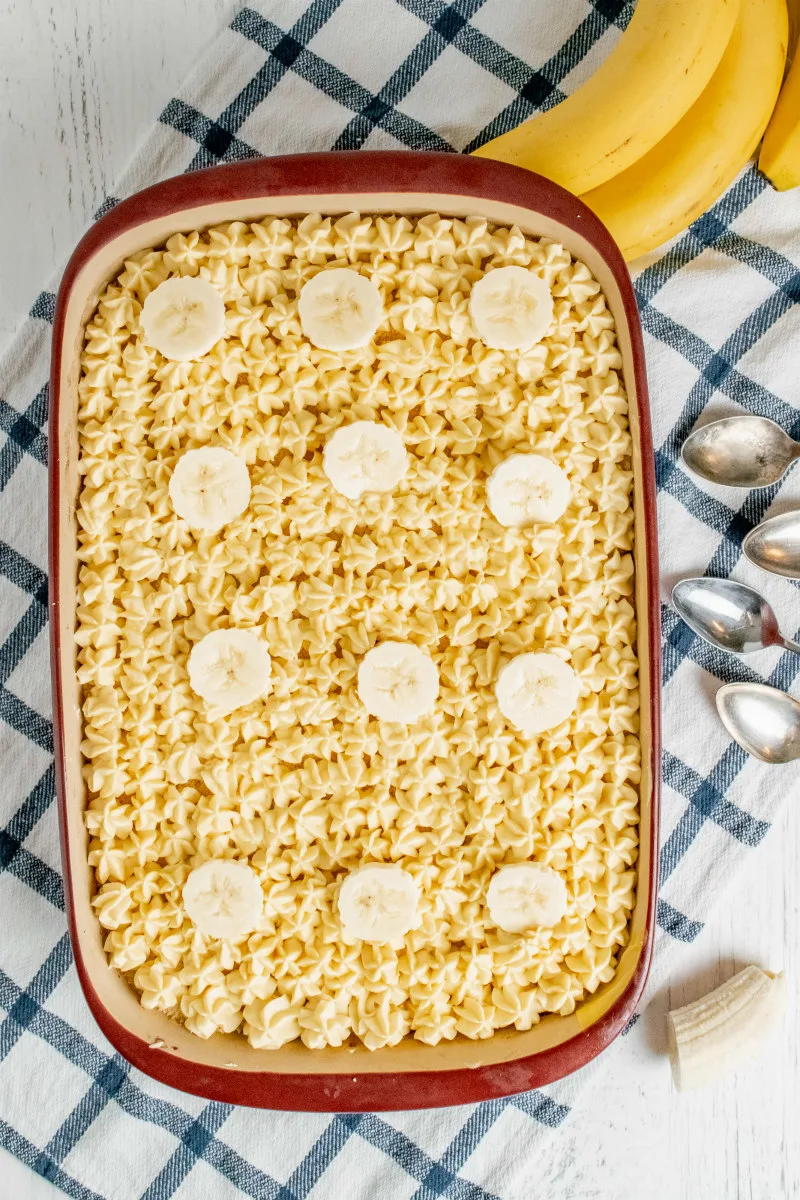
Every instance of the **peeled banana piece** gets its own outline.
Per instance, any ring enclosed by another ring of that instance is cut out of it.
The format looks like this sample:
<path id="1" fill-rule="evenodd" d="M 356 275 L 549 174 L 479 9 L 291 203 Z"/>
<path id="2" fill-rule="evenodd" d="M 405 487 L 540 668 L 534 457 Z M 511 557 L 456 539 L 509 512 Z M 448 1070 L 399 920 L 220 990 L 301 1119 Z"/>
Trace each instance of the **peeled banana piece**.
<path id="1" fill-rule="evenodd" d="M 596 187 L 639 160 L 668 133 L 698 99 L 718 65 L 730 38 L 739 6 L 738 0 L 638 0 L 631 22 L 608 58 L 585 84 L 558 105 L 474 150 L 475 155 L 535 170 L 579 195 Z"/>
<path id="2" fill-rule="evenodd" d="M 754 1057 L 762 1045 L 783 1020 L 786 1004 L 786 988 L 783 974 L 772 975 L 750 965 L 700 1000 L 668 1013 L 670 1055 L 675 1085 L 679 1091 L 694 1089 L 711 1082 Z"/>

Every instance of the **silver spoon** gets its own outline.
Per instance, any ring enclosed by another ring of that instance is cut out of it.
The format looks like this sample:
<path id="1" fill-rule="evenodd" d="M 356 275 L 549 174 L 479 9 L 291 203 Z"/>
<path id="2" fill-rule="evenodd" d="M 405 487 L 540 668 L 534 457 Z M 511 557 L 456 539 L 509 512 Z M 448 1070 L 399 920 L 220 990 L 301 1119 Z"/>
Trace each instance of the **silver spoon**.
<path id="1" fill-rule="evenodd" d="M 800 579 L 800 511 L 792 511 L 765 520 L 748 533 L 743 542 L 743 551 L 747 558 L 756 565 L 766 570 L 788 578 Z"/>
<path id="2" fill-rule="evenodd" d="M 775 764 L 790 762 L 800 757 L 800 703 L 782 691 L 766 685 L 753 683 L 730 683 L 722 686 L 716 693 L 716 702 L 719 715 L 727 731 L 746 752 L 764 762 Z"/>
<path id="3" fill-rule="evenodd" d="M 691 433 L 684 443 L 681 451 L 684 462 L 694 473 L 711 482 L 735 487 L 748 488 L 764 487 L 777 482 L 796 458 L 800 456 L 800 443 L 796 442 L 778 425 L 770 419 L 753 415 L 743 415 L 726 418 L 712 422 Z"/>
<path id="4" fill-rule="evenodd" d="M 672 590 L 672 603 L 677 612 L 695 633 L 722 650 L 738 654 L 751 652 L 776 645 L 800 654 L 800 644 L 784 637 L 779 630 L 775 613 L 765 599 L 757 592 L 743 584 L 730 580 L 703 577 L 685 579 L 678 582 Z"/>

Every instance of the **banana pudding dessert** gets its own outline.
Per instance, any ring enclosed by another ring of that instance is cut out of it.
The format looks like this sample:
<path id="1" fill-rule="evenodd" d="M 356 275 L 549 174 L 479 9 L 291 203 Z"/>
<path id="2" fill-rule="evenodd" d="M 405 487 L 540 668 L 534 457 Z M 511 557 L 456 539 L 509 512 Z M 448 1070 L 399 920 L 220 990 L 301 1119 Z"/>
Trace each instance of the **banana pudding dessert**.
<path id="1" fill-rule="evenodd" d="M 88 853 L 97 888 L 93 900 L 110 965 L 127 978 L 145 1007 L 161 1009 L 201 1037 L 237 1031 L 265 1050 L 299 1039 L 312 1050 L 358 1040 L 372 1050 L 412 1038 L 428 1043 L 530 1028 L 548 1013 L 567 1014 L 614 976 L 635 901 L 641 751 L 633 569 L 632 443 L 613 316 L 592 273 L 559 244 L 481 219 L 353 214 L 237 222 L 186 233 L 132 256 L 104 290 L 86 327 L 79 392 L 80 471 L 77 669 L 82 695 Z"/>

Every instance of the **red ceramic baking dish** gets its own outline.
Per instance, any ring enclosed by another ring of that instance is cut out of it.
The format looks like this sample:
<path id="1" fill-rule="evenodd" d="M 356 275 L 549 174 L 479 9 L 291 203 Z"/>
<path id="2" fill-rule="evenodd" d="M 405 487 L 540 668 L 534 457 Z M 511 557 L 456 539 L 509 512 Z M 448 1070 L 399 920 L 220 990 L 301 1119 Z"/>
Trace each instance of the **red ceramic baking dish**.
<path id="1" fill-rule="evenodd" d="M 457 155 L 403 152 L 303 154 L 232 164 L 167 180 L 124 201 L 89 229 L 70 260 L 58 296 L 53 343 L 50 422 L 50 596 L 56 767 L 65 887 L 76 966 L 89 1007 L 108 1040 L 136 1067 L 168 1085 L 215 1100 L 270 1108 L 325 1111 L 391 1110 L 466 1103 L 516 1093 L 558 1079 L 590 1061 L 618 1035 L 636 1009 L 650 965 L 655 921 L 660 764 L 659 663 L 655 489 L 643 346 L 636 304 L 625 262 L 606 229 L 579 200 L 550 181 L 518 168 Z M 132 988 L 106 963 L 99 925 L 91 907 L 92 883 L 83 818 L 80 697 L 75 675 L 77 436 L 79 362 L 83 329 L 104 286 L 134 251 L 163 244 L 170 235 L 227 221 L 259 219 L 267 215 L 340 214 L 355 210 L 367 213 L 477 215 L 558 240 L 588 265 L 603 287 L 616 321 L 629 400 L 634 445 L 636 596 L 642 689 L 641 730 L 644 765 L 641 787 L 641 851 L 638 888 L 629 941 L 614 978 L 568 1016 L 549 1015 L 530 1031 L 504 1030 L 481 1042 L 461 1038 L 433 1047 L 409 1040 L 371 1053 L 365 1047 L 312 1050 L 297 1042 L 276 1050 L 257 1050 L 240 1035 L 218 1035 L 204 1041 L 159 1012 L 142 1009 Z"/>

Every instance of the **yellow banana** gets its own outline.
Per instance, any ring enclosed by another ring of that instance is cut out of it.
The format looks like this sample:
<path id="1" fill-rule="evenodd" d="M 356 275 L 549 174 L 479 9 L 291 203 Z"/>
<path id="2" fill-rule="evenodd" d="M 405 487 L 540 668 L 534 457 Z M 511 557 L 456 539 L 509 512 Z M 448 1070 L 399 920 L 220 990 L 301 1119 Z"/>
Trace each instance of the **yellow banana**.
<path id="1" fill-rule="evenodd" d="M 711 81 L 697 102 L 667 136 L 634 165 L 581 197 L 610 229 L 628 261 L 650 251 L 687 227 L 722 194 L 754 152 L 773 110 L 780 87 L 786 55 L 788 25 L 786 0 L 743 0 L 732 38 Z"/>
<path id="2" fill-rule="evenodd" d="M 603 64 L 583 86 L 557 106 L 483 145 L 474 154 L 535 170 L 579 194 L 596 187 L 631 165 L 660 141 L 695 102 L 715 71 L 732 33 L 740 0 L 639 0 L 629 26 Z"/>
<path id="3" fill-rule="evenodd" d="M 800 38 L 800 0 L 788 0 L 787 5 L 788 9 L 789 27 L 789 53 L 788 60 L 791 64 L 799 49 L 798 42 Z"/>
<path id="4" fill-rule="evenodd" d="M 798 35 L 792 66 L 782 88 L 778 101 L 764 136 L 759 159 L 759 167 L 778 190 L 786 190 L 800 185 L 800 35 Z"/>

